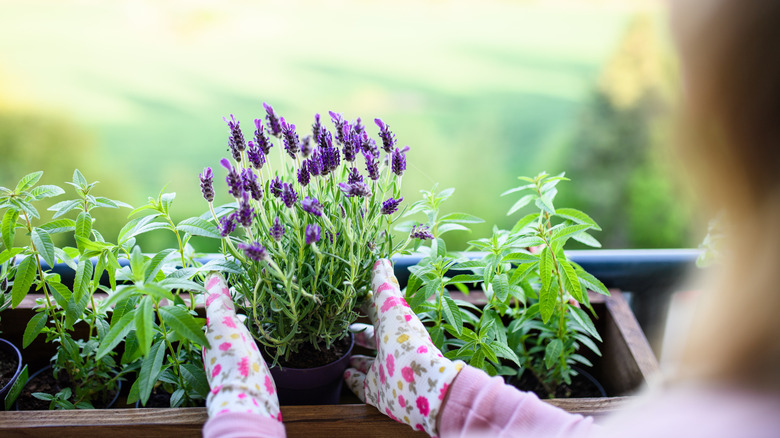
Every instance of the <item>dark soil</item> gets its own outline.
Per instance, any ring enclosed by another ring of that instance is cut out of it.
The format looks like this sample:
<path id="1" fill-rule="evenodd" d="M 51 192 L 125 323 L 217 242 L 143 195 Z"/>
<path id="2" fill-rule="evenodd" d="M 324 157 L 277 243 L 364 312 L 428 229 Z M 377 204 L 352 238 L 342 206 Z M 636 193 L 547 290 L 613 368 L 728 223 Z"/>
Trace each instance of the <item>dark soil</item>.
<path id="1" fill-rule="evenodd" d="M 32 396 L 33 393 L 40 392 L 51 394 L 55 394 L 65 388 L 70 386 L 69 382 L 64 379 L 55 379 L 50 369 L 42 372 L 27 382 L 17 399 L 17 406 L 18 410 L 48 410 L 50 402 L 38 399 Z M 98 409 L 105 408 L 113 401 L 116 395 L 117 390 L 104 393 L 100 399 L 92 402 L 93 406 Z"/>
<path id="2" fill-rule="evenodd" d="M 284 358 L 280 358 L 279 363 L 282 368 L 286 367 L 295 368 L 313 368 L 325 365 L 335 361 L 344 356 L 349 350 L 351 342 L 351 337 L 348 336 L 336 341 L 332 344 L 330 349 L 326 350 L 322 344 L 318 349 L 311 344 L 302 344 L 297 353 L 291 354 L 290 360 L 284 360 Z"/>
<path id="3" fill-rule="evenodd" d="M 4 387 L 10 382 L 16 371 L 18 366 L 18 359 L 16 355 L 9 355 L 6 351 L 0 350 L 0 389 Z"/>
<path id="4" fill-rule="evenodd" d="M 557 389 L 553 398 L 586 398 L 603 397 L 604 395 L 600 392 L 598 387 L 590 380 L 582 374 L 573 377 L 571 385 L 564 384 Z M 507 379 L 507 383 L 511 384 L 521 390 L 533 392 L 541 399 L 551 398 L 542 385 L 530 371 L 525 371 L 519 381 L 512 378 Z"/>
<path id="5" fill-rule="evenodd" d="M 158 391 L 158 389 L 154 388 L 151 393 L 149 398 L 145 406 L 138 404 L 138 407 L 145 408 L 170 408 L 170 403 L 171 395 L 163 390 Z M 196 407 L 205 407 L 205 400 L 200 400 Z"/>

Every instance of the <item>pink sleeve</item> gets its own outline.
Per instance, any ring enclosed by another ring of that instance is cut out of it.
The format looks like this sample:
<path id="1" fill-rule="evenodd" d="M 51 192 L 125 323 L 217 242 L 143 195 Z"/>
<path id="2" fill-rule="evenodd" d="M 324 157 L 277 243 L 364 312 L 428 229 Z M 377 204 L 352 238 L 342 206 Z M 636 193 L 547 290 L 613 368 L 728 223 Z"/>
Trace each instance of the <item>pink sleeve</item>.
<path id="1" fill-rule="evenodd" d="M 450 390 L 440 418 L 439 433 L 441 437 L 489 436 L 494 437 L 586 437 L 596 432 L 597 428 L 593 423 L 592 418 L 568 413 L 561 409 L 543 402 L 534 394 L 520 391 L 511 386 L 505 385 L 500 377 L 490 377 L 482 371 L 471 367 L 464 367 L 455 380 Z"/>
<path id="2" fill-rule="evenodd" d="M 235 412 L 228 412 L 211 417 L 205 424 L 203 428 L 203 438 L 285 438 L 286 434 L 284 426 L 281 422 L 271 418 L 251 413 Z"/>

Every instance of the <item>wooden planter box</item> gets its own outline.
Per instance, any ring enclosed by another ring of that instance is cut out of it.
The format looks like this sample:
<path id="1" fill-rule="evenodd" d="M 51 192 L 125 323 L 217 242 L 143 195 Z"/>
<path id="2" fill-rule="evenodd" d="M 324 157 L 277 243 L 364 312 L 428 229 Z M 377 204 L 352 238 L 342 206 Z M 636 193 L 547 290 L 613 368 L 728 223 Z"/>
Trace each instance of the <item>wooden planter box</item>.
<path id="1" fill-rule="evenodd" d="M 591 295 L 591 301 L 599 316 L 595 323 L 604 341 L 600 347 L 604 356 L 593 358 L 594 368 L 590 371 L 602 384 L 610 397 L 586 399 L 553 399 L 546 401 L 571 412 L 594 416 L 597 421 L 604 416 L 621 408 L 628 400 L 628 396 L 643 386 L 655 382 L 659 372 L 657 361 L 625 299 L 619 291 L 612 291 L 612 296 Z M 146 437 L 200 437 L 203 424 L 207 418 L 205 408 L 149 409 L 122 408 L 101 410 L 0 412 L 0 437 L 67 437 L 100 436 Z M 282 411 L 288 437 L 334 436 L 347 437 L 375 437 L 428 436 L 421 432 L 414 432 L 409 426 L 394 422 L 371 406 L 359 404 L 342 404 L 319 406 L 283 406 Z M 30 296 L 17 309 L 5 311 L 2 316 L 2 336 L 19 345 L 27 322 L 33 313 L 34 296 Z M 54 351 L 39 339 L 22 352 L 25 360 L 32 370 L 46 363 Z"/>

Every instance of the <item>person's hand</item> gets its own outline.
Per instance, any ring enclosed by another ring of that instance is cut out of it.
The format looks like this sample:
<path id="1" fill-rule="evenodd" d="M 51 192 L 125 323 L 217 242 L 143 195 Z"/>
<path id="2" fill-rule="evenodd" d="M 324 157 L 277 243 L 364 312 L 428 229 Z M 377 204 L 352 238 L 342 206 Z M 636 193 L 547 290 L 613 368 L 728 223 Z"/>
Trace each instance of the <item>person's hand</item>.
<path id="1" fill-rule="evenodd" d="M 433 344 L 425 328 L 406 302 L 401 293 L 390 260 L 383 259 L 375 263 L 372 274 L 372 288 L 373 294 L 369 296 L 366 311 L 373 326 L 355 324 L 351 327 L 358 343 L 377 350 L 376 359 L 355 354 L 350 361 L 351 366 L 344 375 L 348 387 L 363 401 L 374 406 L 394 420 L 408 424 L 433 436 L 437 435 L 437 417 L 450 385 L 464 364 L 460 361 L 454 362 L 444 357 Z"/>
<path id="2" fill-rule="evenodd" d="M 276 388 L 267 366 L 252 337 L 244 325 L 237 317 L 227 284 L 221 274 L 211 272 L 205 280 L 206 292 L 207 337 L 211 346 L 203 352 L 204 366 L 211 390 L 207 398 L 207 410 L 210 418 L 228 412 L 254 413 L 272 418 L 278 421 L 282 420 Z"/>

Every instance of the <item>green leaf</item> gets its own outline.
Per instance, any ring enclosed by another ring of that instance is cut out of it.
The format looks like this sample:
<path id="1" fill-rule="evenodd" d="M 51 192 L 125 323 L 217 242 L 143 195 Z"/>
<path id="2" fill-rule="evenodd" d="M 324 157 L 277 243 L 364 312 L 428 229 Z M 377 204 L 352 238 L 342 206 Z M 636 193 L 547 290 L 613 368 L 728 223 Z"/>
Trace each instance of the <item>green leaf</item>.
<path id="1" fill-rule="evenodd" d="M 537 263 L 525 263 L 518 266 L 514 271 L 512 276 L 509 281 L 510 284 L 515 285 L 519 283 L 531 272 L 540 265 L 537 261 Z"/>
<path id="2" fill-rule="evenodd" d="M 511 231 L 512 234 L 518 233 L 520 232 L 533 222 L 538 219 L 540 213 L 531 213 L 518 220 L 514 226 Z"/>
<path id="3" fill-rule="evenodd" d="M 578 276 L 575 270 L 569 262 L 563 258 L 559 258 L 558 262 L 563 271 L 566 289 L 573 298 L 579 302 L 583 302 L 582 291 Z"/>
<path id="4" fill-rule="evenodd" d="M 130 266 L 132 274 L 133 279 L 138 281 L 143 280 L 146 269 L 145 268 L 147 262 L 139 246 L 135 246 L 132 251 L 130 258 Z"/>
<path id="5" fill-rule="evenodd" d="M 529 204 L 537 196 L 533 194 L 527 194 L 519 199 L 508 211 L 507 216 L 511 215 L 522 208 Z"/>
<path id="6" fill-rule="evenodd" d="M 518 358 L 515 352 L 511 350 L 508 346 L 499 342 L 494 341 L 489 344 L 492 349 L 498 357 L 501 357 L 510 360 L 515 363 L 515 365 L 519 367 L 521 366 Z"/>
<path id="7" fill-rule="evenodd" d="M 577 341 L 584 345 L 594 353 L 598 356 L 602 356 L 601 352 L 597 345 L 596 345 L 594 341 L 584 334 L 576 334 L 574 337 Z"/>
<path id="8" fill-rule="evenodd" d="M 135 314 L 135 330 L 141 352 L 145 356 L 149 355 L 154 333 L 153 330 L 154 315 L 152 302 L 149 296 L 144 296 L 141 300 L 138 309 Z"/>
<path id="9" fill-rule="evenodd" d="M 154 298 L 154 302 L 158 302 L 163 299 L 174 301 L 174 296 L 168 289 L 161 287 L 157 284 L 153 283 L 150 283 L 143 286 L 140 290 L 145 294 L 150 297 Z"/>
<path id="10" fill-rule="evenodd" d="M 24 332 L 23 339 L 23 348 L 27 348 L 32 342 L 40 333 L 45 326 L 47 321 L 46 312 L 42 311 L 34 315 L 29 321 Z"/>
<path id="11" fill-rule="evenodd" d="M 506 302 L 509 296 L 509 285 L 507 275 L 506 273 L 502 273 L 494 277 L 491 283 L 493 290 L 494 295 L 501 303 Z"/>
<path id="12" fill-rule="evenodd" d="M 4 215 L 1 227 L 2 237 L 2 241 L 7 250 L 13 248 L 13 242 L 16 230 L 17 221 L 19 216 L 19 211 L 12 209 L 7 209 Z"/>
<path id="13" fill-rule="evenodd" d="M 600 231 L 601 229 L 598 225 L 593 219 L 583 212 L 572 208 L 560 208 L 556 210 L 555 215 L 563 218 L 571 220 L 579 224 L 588 224 L 591 228 L 595 230 Z"/>
<path id="14" fill-rule="evenodd" d="M 75 237 L 78 243 L 79 238 L 89 241 L 91 236 L 92 226 L 92 216 L 87 212 L 83 211 L 79 213 L 76 221 L 75 230 Z M 84 250 L 81 244 L 78 244 L 80 252 L 83 254 Z"/>
<path id="15" fill-rule="evenodd" d="M 452 325 L 459 337 L 462 333 L 463 327 L 463 323 L 462 316 L 460 310 L 455 302 L 448 296 L 444 295 L 443 297 L 444 305 L 442 309 L 444 313 L 445 320 L 451 325 Z"/>
<path id="16" fill-rule="evenodd" d="M 6 262 L 23 251 L 25 249 L 21 248 L 13 248 L 11 249 L 7 249 L 0 252 L 0 264 L 2 264 Z"/>
<path id="17" fill-rule="evenodd" d="M 549 282 L 551 283 L 545 286 L 543 285 L 539 293 L 539 298 L 540 312 L 543 322 L 547 324 L 553 313 L 557 302 L 558 292 L 552 287 L 558 283 L 554 282 Z"/>
<path id="18" fill-rule="evenodd" d="M 186 363 L 181 365 L 180 370 L 184 379 L 192 388 L 195 392 L 197 394 L 204 398 L 208 395 L 210 388 L 203 368 L 193 363 Z"/>
<path id="19" fill-rule="evenodd" d="M 549 247 L 545 247 L 540 255 L 539 264 L 539 274 L 543 289 L 544 287 L 549 289 L 552 279 L 552 272 L 554 267 L 554 263 L 552 253 Z"/>
<path id="20" fill-rule="evenodd" d="M 169 224 L 162 222 L 151 222 L 159 216 L 159 214 L 153 214 L 151 215 L 145 216 L 131 220 L 121 229 L 118 238 L 118 242 L 120 245 L 132 237 L 151 231 L 159 229 L 172 229 Z"/>
<path id="21" fill-rule="evenodd" d="M 501 262 L 508 262 L 520 264 L 527 263 L 536 262 L 540 260 L 540 255 L 532 254 L 525 252 L 515 252 L 508 255 L 502 258 Z"/>
<path id="22" fill-rule="evenodd" d="M 139 389 L 138 387 L 139 398 L 142 404 L 146 404 L 153 389 L 162 368 L 163 360 L 165 356 L 165 344 L 163 339 L 159 339 L 155 344 L 148 348 L 143 360 L 141 368 L 138 375 Z"/>
<path id="23" fill-rule="evenodd" d="M 96 205 L 102 207 L 110 208 L 114 208 L 115 209 L 120 207 L 117 203 L 117 202 L 105 197 L 96 197 L 95 200 Z M 127 207 L 127 204 L 123 205 Z"/>
<path id="24" fill-rule="evenodd" d="M 481 282 L 484 277 L 480 275 L 466 274 L 461 274 L 457 275 L 446 282 L 447 285 L 461 283 L 472 283 Z"/>
<path id="25" fill-rule="evenodd" d="M 72 181 L 73 185 L 80 187 L 85 187 L 87 186 L 87 182 L 85 178 L 81 172 L 77 169 L 75 169 L 73 174 Z"/>
<path id="26" fill-rule="evenodd" d="M 553 200 L 557 192 L 554 188 L 553 190 L 542 195 L 540 198 L 536 199 L 536 203 L 537 207 L 551 215 L 555 215 L 555 209 L 553 205 Z"/>
<path id="27" fill-rule="evenodd" d="M 213 238 L 217 239 L 221 238 L 218 228 L 213 223 L 197 217 L 193 217 L 181 221 L 176 227 L 177 230 L 192 234 L 193 235 Z"/>
<path id="28" fill-rule="evenodd" d="M 570 313 L 572 317 L 586 332 L 599 341 L 603 341 L 599 334 L 595 326 L 590 318 L 586 312 L 579 308 L 573 306 L 569 306 Z"/>
<path id="29" fill-rule="evenodd" d="M 174 330 L 177 334 L 182 336 L 192 342 L 196 344 L 207 346 L 208 341 L 203 332 L 203 320 L 199 318 L 195 318 L 182 307 L 174 306 L 166 306 L 158 308 L 160 315 L 164 323 Z"/>
<path id="30" fill-rule="evenodd" d="M 602 282 L 592 275 L 580 267 L 576 265 L 575 266 L 576 271 L 582 285 L 587 289 L 592 290 L 603 295 L 609 296 L 609 292 Z"/>
<path id="31" fill-rule="evenodd" d="M 79 208 L 83 203 L 79 200 L 65 200 L 57 203 L 51 206 L 46 210 L 50 211 L 54 211 L 55 213 L 53 216 L 55 219 L 65 214 L 74 209 Z"/>
<path id="32" fill-rule="evenodd" d="M 51 197 L 58 196 L 65 193 L 63 189 L 55 185 L 43 185 L 34 188 L 30 191 L 30 195 L 35 201 Z"/>
<path id="33" fill-rule="evenodd" d="M 36 277 L 36 256 L 28 256 L 20 262 L 17 268 L 12 289 L 12 307 L 16 307 L 20 304 L 27 294 Z"/>
<path id="34" fill-rule="evenodd" d="M 38 171 L 26 175 L 19 181 L 14 191 L 16 194 L 20 194 L 24 191 L 29 189 L 35 185 L 40 179 L 44 171 Z"/>
<path id="35" fill-rule="evenodd" d="M 54 245 L 49 234 L 46 231 L 39 228 L 33 228 L 31 235 L 31 240 L 37 251 L 51 268 L 56 264 L 54 249 Z"/>
<path id="36" fill-rule="evenodd" d="M 181 278 L 168 277 L 158 283 L 162 287 L 168 290 L 173 290 L 178 289 L 186 291 L 205 293 L 205 288 L 199 284 L 197 282 Z"/>
<path id="37" fill-rule="evenodd" d="M 96 359 L 101 359 L 106 354 L 114 349 L 127 335 L 134 327 L 133 323 L 135 316 L 132 312 L 128 312 L 116 321 L 112 321 L 112 325 L 108 333 L 101 341 L 96 354 Z"/>
<path id="38" fill-rule="evenodd" d="M 75 231 L 75 220 L 65 218 L 51 221 L 38 227 L 40 229 L 44 230 L 50 234 L 54 234 L 64 232 L 71 232 Z"/>
<path id="39" fill-rule="evenodd" d="M 551 369 L 559 358 L 563 350 L 563 345 L 560 339 L 554 339 L 548 343 L 545 349 L 545 354 L 544 358 L 547 369 Z"/>
<path id="40" fill-rule="evenodd" d="M 37 210 L 33 205 L 26 201 L 17 197 L 16 199 L 11 199 L 9 202 L 20 210 L 21 210 L 29 217 L 27 218 L 32 218 L 39 219 L 40 216 Z"/>
<path id="41" fill-rule="evenodd" d="M 590 247 L 599 248 L 602 246 L 600 242 L 588 233 L 583 231 L 579 233 L 572 236 L 571 238 Z"/>
<path id="42" fill-rule="evenodd" d="M 151 259 L 149 264 L 146 268 L 144 277 L 146 282 L 153 281 L 164 265 L 167 260 L 168 259 L 175 256 L 174 249 L 169 248 L 163 250 L 158 253 Z M 174 254 L 174 256 L 170 255 Z"/>
<path id="43" fill-rule="evenodd" d="M 553 233 L 551 239 L 551 243 L 555 243 L 563 241 L 574 235 L 592 227 L 587 224 L 580 224 L 578 225 L 574 225 L 566 226 L 556 229 Z"/>
<path id="44" fill-rule="evenodd" d="M 440 223 L 469 223 L 471 224 L 482 223 L 485 221 L 478 217 L 469 214 L 461 213 L 450 213 L 440 218 Z"/>
<path id="45" fill-rule="evenodd" d="M 69 301 L 72 295 L 72 293 L 69 288 L 60 282 L 49 281 L 46 283 L 57 304 L 63 308 L 66 308 Z"/>

